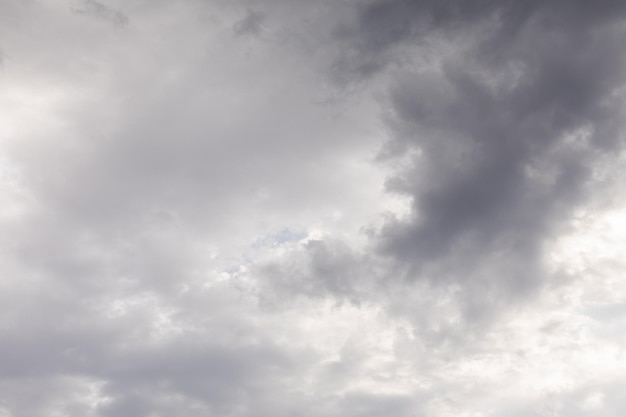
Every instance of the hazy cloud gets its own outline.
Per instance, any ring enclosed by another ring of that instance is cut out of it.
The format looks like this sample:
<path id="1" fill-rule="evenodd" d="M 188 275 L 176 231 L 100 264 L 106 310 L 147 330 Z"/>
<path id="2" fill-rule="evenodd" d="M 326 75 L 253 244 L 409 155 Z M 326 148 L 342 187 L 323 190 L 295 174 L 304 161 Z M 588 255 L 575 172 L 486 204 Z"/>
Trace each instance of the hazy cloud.
<path id="1" fill-rule="evenodd" d="M 127 25 L 129 20 L 127 16 L 120 12 L 94 0 L 82 0 L 73 2 L 71 6 L 71 10 L 76 13 L 95 16 L 107 20 L 120 26 Z"/>
<path id="2" fill-rule="evenodd" d="M 258 35 L 262 30 L 262 24 L 264 19 L 264 15 L 258 12 L 252 11 L 248 11 L 244 18 L 240 20 L 233 25 L 233 29 L 236 35 L 240 36 L 243 35 Z"/>

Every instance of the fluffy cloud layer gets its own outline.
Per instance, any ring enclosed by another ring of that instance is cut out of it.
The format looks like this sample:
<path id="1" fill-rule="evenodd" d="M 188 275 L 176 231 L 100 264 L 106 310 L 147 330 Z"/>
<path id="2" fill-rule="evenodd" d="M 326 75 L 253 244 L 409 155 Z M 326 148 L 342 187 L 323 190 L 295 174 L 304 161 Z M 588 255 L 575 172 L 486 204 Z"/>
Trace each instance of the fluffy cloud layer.
<path id="1" fill-rule="evenodd" d="M 33 1 L 0 5 L 0 335 L 0 416 L 381 416 L 433 416 L 622 415 L 624 410 L 626 306 L 623 259 L 626 210 L 622 116 L 624 107 L 626 8 L 620 1 L 241 1 Z"/>

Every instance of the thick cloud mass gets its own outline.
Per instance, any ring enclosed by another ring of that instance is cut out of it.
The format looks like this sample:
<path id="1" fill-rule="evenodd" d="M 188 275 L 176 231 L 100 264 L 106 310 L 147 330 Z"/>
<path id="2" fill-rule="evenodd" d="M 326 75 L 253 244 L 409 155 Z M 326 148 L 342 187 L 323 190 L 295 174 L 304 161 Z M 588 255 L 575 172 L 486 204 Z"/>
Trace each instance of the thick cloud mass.
<path id="1" fill-rule="evenodd" d="M 531 5 L 524 12 L 507 3 L 481 4 L 480 12 L 444 5 L 423 11 L 421 4 L 399 2 L 397 9 L 408 8 L 399 16 L 389 15 L 386 19 L 397 20 L 404 31 L 388 43 L 408 42 L 412 12 L 439 28 L 454 27 L 452 39 L 457 49 L 431 58 L 430 69 L 419 68 L 397 75 L 389 95 L 391 124 L 396 148 L 416 150 L 417 154 L 411 167 L 390 181 L 391 187 L 412 197 L 413 219 L 391 225 L 383 231 L 383 249 L 414 269 L 430 264 L 449 269 L 452 280 L 459 280 L 470 262 L 475 269 L 483 258 L 497 253 L 506 259 L 499 282 L 513 287 L 515 291 L 537 283 L 544 251 L 543 243 L 568 219 L 572 209 L 597 187 L 592 174 L 599 155 L 619 149 L 622 142 L 619 130 L 622 103 L 615 100 L 624 75 L 624 59 L 619 49 L 624 37 L 623 24 L 616 20 L 624 6 L 618 2 L 600 2 L 591 8 L 575 2 Z M 368 20 L 376 7 L 392 7 L 386 2 L 364 12 Z M 441 280 L 446 271 L 439 270 L 432 280 Z"/>
<path id="2" fill-rule="evenodd" d="M 283 416 L 620 416 L 624 414 L 626 309 L 625 250 L 626 217 L 624 120 L 626 5 L 623 1 L 465 1 L 457 0 L 255 1 L 35 0 L 0 4 L 0 417 Z"/>

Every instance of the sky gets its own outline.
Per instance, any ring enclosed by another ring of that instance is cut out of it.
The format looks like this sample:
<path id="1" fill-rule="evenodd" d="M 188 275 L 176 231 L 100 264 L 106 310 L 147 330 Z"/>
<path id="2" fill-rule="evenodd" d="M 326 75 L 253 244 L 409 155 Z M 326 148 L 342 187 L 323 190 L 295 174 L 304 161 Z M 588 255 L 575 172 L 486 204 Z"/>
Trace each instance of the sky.
<path id="1" fill-rule="evenodd" d="M 0 417 L 442 417 L 623 416 L 626 411 L 626 154 L 626 2 L 614 0 L 7 0 L 0 2 Z"/>

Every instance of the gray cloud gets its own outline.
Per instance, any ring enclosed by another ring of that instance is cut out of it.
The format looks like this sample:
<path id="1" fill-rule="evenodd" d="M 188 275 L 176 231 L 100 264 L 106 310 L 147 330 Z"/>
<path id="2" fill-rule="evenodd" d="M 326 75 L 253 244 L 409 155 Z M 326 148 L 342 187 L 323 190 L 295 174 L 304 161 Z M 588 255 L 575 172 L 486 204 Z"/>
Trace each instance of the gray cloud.
<path id="1" fill-rule="evenodd" d="M 317 1 L 137 2 L 20 3 L 0 5 L 4 60 L 0 83 L 0 382 L 0 416 L 314 416 L 401 416 L 607 414 L 622 409 L 623 360 L 623 262 L 619 262 L 623 201 L 623 141 L 620 137 L 624 70 L 622 49 L 624 7 L 618 2 Z"/>
<path id="2" fill-rule="evenodd" d="M 248 11 L 244 18 L 237 22 L 233 25 L 233 29 L 236 35 L 240 36 L 243 35 L 258 35 L 262 30 L 262 26 L 265 16 L 258 12 L 252 11 Z"/>
<path id="3" fill-rule="evenodd" d="M 568 227 L 574 209 L 592 200 L 605 185 L 595 174 L 608 156 L 622 149 L 620 88 L 623 82 L 624 62 L 619 50 L 624 35 L 621 24 L 624 8 L 619 2 L 602 2 L 591 8 L 585 3 L 544 2 L 443 2 L 384 1 L 358 4 L 331 32 L 337 47 L 327 65 L 331 79 L 342 85 L 383 76 L 390 87 L 382 103 L 385 121 L 392 138 L 381 154 L 383 163 L 409 158 L 411 162 L 387 181 L 388 189 L 411 199 L 411 214 L 408 219 L 390 220 L 372 239 L 377 254 L 396 259 L 395 267 L 384 273 L 361 272 L 362 266 L 380 263 L 371 255 L 347 254 L 334 244 L 324 259 L 340 259 L 329 272 L 318 274 L 315 266 L 321 254 L 306 247 L 302 268 L 271 265 L 270 270 L 275 282 L 290 282 L 300 291 L 317 282 L 326 282 L 318 290 L 341 297 L 371 291 L 373 275 L 382 289 L 399 276 L 410 281 L 426 279 L 435 285 L 462 286 L 463 295 L 457 300 L 463 307 L 466 320 L 492 320 L 496 312 L 514 300 L 523 300 L 564 279 L 549 273 L 546 254 L 548 242 Z"/>
<path id="4" fill-rule="evenodd" d="M 111 22 L 120 26 L 124 26 L 128 24 L 129 20 L 127 16 L 121 12 L 94 0 L 80 0 L 72 3 L 71 10 L 75 13 L 95 16 Z"/>
<path id="5" fill-rule="evenodd" d="M 450 2 L 442 9 L 432 8 L 426 18 L 454 42 L 461 35 L 460 50 L 437 59 L 431 70 L 416 69 L 404 71 L 395 78 L 389 96 L 389 123 L 394 135 L 393 148 L 417 151 L 412 167 L 389 181 L 389 188 L 412 197 L 413 220 L 387 224 L 381 235 L 381 249 L 399 259 L 414 274 L 431 265 L 437 270 L 434 280 L 445 280 L 446 274 L 456 281 L 469 279 L 485 258 L 493 267 L 496 256 L 504 261 L 495 278 L 512 291 L 523 293 L 537 285 L 536 279 L 541 276 L 543 243 L 565 223 L 576 204 L 586 199 L 596 186 L 590 176 L 598 153 L 613 152 L 622 145 L 617 128 L 621 113 L 617 104 L 608 104 L 621 84 L 624 65 L 618 50 L 624 35 L 619 25 L 612 25 L 624 8 L 619 3 L 603 2 L 590 10 L 583 4 L 556 3 L 529 5 L 523 11 L 506 4 L 486 3 L 483 9 L 467 10 Z M 424 14 L 416 3 L 398 2 L 395 9 L 390 2 L 373 6 L 389 8 L 385 15 L 403 29 L 412 20 L 407 16 Z M 375 52 L 411 38 L 406 29 L 388 39 L 376 32 L 376 39 L 383 38 L 385 42 L 371 46 Z M 362 13 L 366 20 L 372 8 Z"/>

